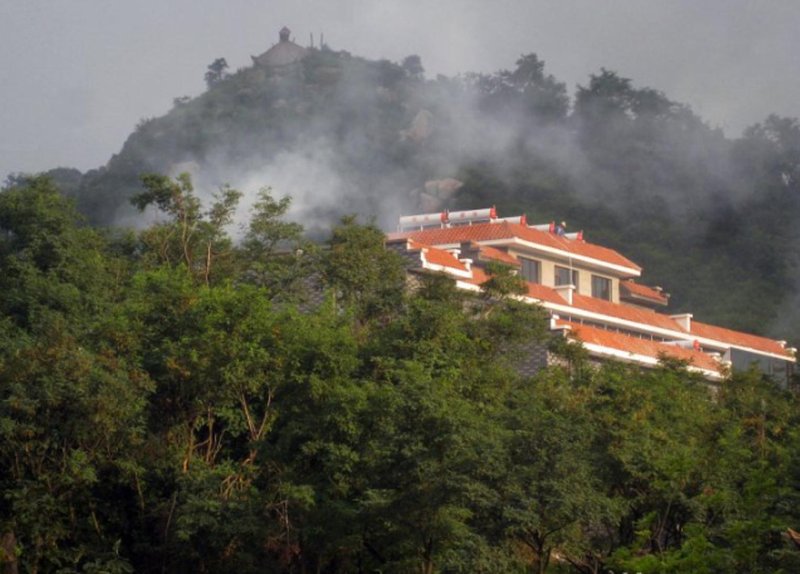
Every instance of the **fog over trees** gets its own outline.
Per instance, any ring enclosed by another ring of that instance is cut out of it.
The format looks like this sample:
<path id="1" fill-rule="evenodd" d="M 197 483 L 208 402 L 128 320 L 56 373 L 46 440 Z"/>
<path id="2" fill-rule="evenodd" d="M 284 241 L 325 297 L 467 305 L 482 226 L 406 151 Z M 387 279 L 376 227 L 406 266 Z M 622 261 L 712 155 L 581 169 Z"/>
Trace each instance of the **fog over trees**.
<path id="1" fill-rule="evenodd" d="M 283 69 L 254 65 L 218 79 L 198 98 L 176 100 L 174 108 L 164 117 L 144 119 L 107 165 L 84 174 L 64 168 L 50 173 L 93 224 L 139 226 L 145 221 L 128 200 L 141 189 L 140 174 L 190 172 L 204 198 L 226 183 L 242 191 L 242 214 L 257 198 L 257 190 L 266 185 L 293 198 L 290 218 L 302 223 L 313 237 L 320 239 L 340 217 L 355 212 L 375 219 L 379 226 L 392 230 L 400 213 L 497 205 L 502 213 L 526 212 L 530 221 L 568 220 L 571 227 L 584 229 L 591 241 L 619 249 L 645 268 L 649 282 L 666 287 L 676 312 L 688 311 L 709 322 L 789 340 L 800 340 L 797 326 L 800 273 L 798 228 L 800 125 L 796 119 L 771 115 L 734 140 L 713 128 L 687 106 L 603 68 L 570 93 L 536 54 L 522 55 L 512 67 L 492 73 L 425 79 L 423 62 L 411 55 L 400 64 L 367 60 L 325 48 L 310 50 L 302 61 Z M 420 200 L 426 182 L 454 178 L 465 184 L 456 193 Z M 241 216 L 234 214 L 234 237 L 241 235 Z"/>

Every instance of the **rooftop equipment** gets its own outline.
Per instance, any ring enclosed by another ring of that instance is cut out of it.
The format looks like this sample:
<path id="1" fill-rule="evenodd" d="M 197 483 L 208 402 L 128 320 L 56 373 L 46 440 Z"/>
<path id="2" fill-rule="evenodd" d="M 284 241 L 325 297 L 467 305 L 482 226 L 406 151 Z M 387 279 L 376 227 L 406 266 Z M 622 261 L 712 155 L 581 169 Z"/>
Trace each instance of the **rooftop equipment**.
<path id="1" fill-rule="evenodd" d="M 448 221 L 452 226 L 469 225 L 480 223 L 487 223 L 492 222 L 497 219 L 497 213 L 494 205 L 493 207 L 484 209 L 449 212 L 448 215 Z"/>
<path id="2" fill-rule="evenodd" d="M 523 215 L 509 217 L 499 218 L 494 221 L 498 223 L 504 222 L 513 223 L 523 225 L 527 225 L 526 214 L 521 214 Z"/>
<path id="3" fill-rule="evenodd" d="M 399 217 L 399 227 L 401 231 L 416 229 L 420 230 L 433 227 L 442 227 L 446 225 L 448 221 L 448 213 L 446 210 L 441 212 L 415 215 L 403 216 Z"/>
<path id="4" fill-rule="evenodd" d="M 510 223 L 522 225 L 534 229 L 551 233 L 556 233 L 556 222 L 551 222 L 546 224 L 528 225 L 525 214 L 510 217 L 498 218 L 495 206 L 483 209 L 455 211 L 451 212 L 446 210 L 440 212 L 403 216 L 399 217 L 398 231 L 403 232 L 436 228 L 445 228 L 487 223 Z M 583 231 L 562 234 L 564 238 L 583 241 Z"/>

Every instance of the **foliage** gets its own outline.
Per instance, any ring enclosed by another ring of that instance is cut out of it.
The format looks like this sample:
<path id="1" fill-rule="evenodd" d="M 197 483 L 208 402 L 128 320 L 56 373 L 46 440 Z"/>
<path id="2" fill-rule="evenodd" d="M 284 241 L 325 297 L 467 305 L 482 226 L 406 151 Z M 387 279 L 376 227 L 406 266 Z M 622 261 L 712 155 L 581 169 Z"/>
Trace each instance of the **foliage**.
<path id="1" fill-rule="evenodd" d="M 155 206 L 169 219 L 146 230 L 141 237 L 149 257 L 155 265 L 181 265 L 192 275 L 201 278 L 206 284 L 210 283 L 212 270 L 219 261 L 230 257 L 231 243 L 225 229 L 232 221 L 241 193 L 227 186 L 223 186 L 209 210 L 203 213 L 201 203 L 195 194 L 190 175 L 182 172 L 175 181 L 158 174 L 149 174 L 142 177 L 146 191 L 133 197 L 131 201 L 141 211 L 151 205 Z"/>
<path id="2" fill-rule="evenodd" d="M 797 447 L 797 397 L 753 373 L 739 373 L 713 389 L 677 361 L 644 372 L 625 365 L 588 366 L 584 351 L 557 338 L 548 344 L 542 309 L 516 301 L 520 287 L 508 267 L 491 267 L 483 295 L 462 292 L 444 275 L 423 275 L 415 292 L 407 291 L 402 261 L 385 247 L 378 229 L 347 219 L 333 231 L 327 249 L 309 254 L 331 298 L 301 314 L 290 305 L 311 271 L 280 249 L 305 248 L 299 227 L 282 220 L 289 203 L 262 192 L 243 243 L 235 246 L 225 231 L 238 195 L 231 190 L 205 211 L 188 178 L 148 177 L 138 204 L 158 206 L 165 218 L 135 238 L 100 234 L 86 226 L 46 178 L 22 179 L 0 196 L 0 278 L 4 291 L 0 320 L 0 526 L 22 570 L 71 572 L 258 571 L 597 572 L 604 569 L 657 572 L 795 571 L 800 558 L 782 534 L 798 521 L 800 451 Z M 515 366 L 532 345 L 547 345 L 563 362 L 529 379 L 518 376 Z M 229 251 L 231 261 L 208 274 L 208 253 L 217 259 Z"/>
<path id="3" fill-rule="evenodd" d="M 410 55 L 404 58 L 401 64 L 402 68 L 410 78 L 420 80 L 424 79 L 424 68 L 421 59 L 418 55 L 414 54 L 415 55 Z"/>
<path id="4" fill-rule="evenodd" d="M 290 197 L 284 197 L 279 200 L 273 199 L 270 188 L 262 188 L 258 193 L 258 198 L 252 207 L 250 220 L 240 253 L 240 266 L 248 281 L 268 289 L 274 296 L 286 299 L 288 295 L 301 293 L 299 283 L 312 272 L 316 259 L 314 255 L 315 247 L 311 242 L 303 239 L 303 227 L 297 223 L 283 220 L 290 205 Z"/>
<path id="5" fill-rule="evenodd" d="M 344 217 L 340 226 L 334 229 L 328 244 L 329 252 L 324 262 L 322 270 L 326 283 L 336 290 L 336 296 L 345 306 L 354 309 L 362 319 L 374 318 L 388 312 L 399 304 L 404 285 L 404 273 L 400 256 L 384 248 L 384 233 L 373 225 L 359 226 L 354 217 Z"/>
<path id="6" fill-rule="evenodd" d="M 208 66 L 204 77 L 207 87 L 210 88 L 227 77 L 228 73 L 226 72 L 228 65 L 225 58 L 217 58 Z"/>
<path id="7" fill-rule="evenodd" d="M 143 412 L 151 386 L 139 367 L 113 342 L 117 334 L 112 319 L 120 295 L 112 274 L 114 263 L 99 234 L 81 225 L 73 208 L 45 178 L 35 178 L 0 194 L 0 274 L 4 296 L 0 308 L 0 436 L 1 530 L 14 534 L 26 569 L 50 571 L 92 559 L 97 564 L 105 562 L 125 520 L 123 511 L 114 504 L 99 503 L 116 498 L 113 493 L 131 488 L 135 452 L 143 438 Z M 121 558 L 116 562 L 123 572 L 127 563 Z"/>
<path id="8" fill-rule="evenodd" d="M 86 174 L 54 169 L 63 194 L 45 177 L 14 176 L 0 196 L 0 534 L 21 570 L 32 572 L 603 572 L 792 572 L 800 570 L 800 553 L 784 536 L 788 528 L 800 529 L 800 445 L 797 396 L 752 371 L 711 386 L 673 361 L 647 371 L 620 364 L 589 365 L 585 350 L 558 337 L 548 342 L 542 310 L 519 302 L 520 282 L 507 267 L 491 266 L 481 295 L 459 292 L 445 276 L 426 275 L 411 293 L 402 259 L 385 248 L 381 230 L 345 217 L 322 248 L 311 245 L 298 224 L 285 221 L 289 200 L 261 190 L 240 244 L 228 235 L 240 194 L 227 186 L 205 207 L 187 174 L 174 179 L 142 172 L 165 171 L 178 161 L 237 157 L 259 166 L 319 140 L 368 211 L 387 199 L 383 190 L 436 177 L 446 164 L 466 183 L 450 207 L 480 201 L 591 226 L 592 240 L 621 248 L 647 267 L 655 282 L 671 286 L 673 307 L 742 329 L 797 333 L 796 309 L 789 306 L 796 272 L 798 120 L 771 116 L 734 141 L 708 126 L 688 108 L 605 69 L 577 89 L 572 108 L 565 88 L 533 53 L 520 57 L 514 69 L 459 79 L 425 80 L 420 59 L 372 62 L 329 50 L 312 50 L 302 63 L 283 74 L 253 67 L 225 77 L 224 60 L 215 61 L 213 88 L 162 117 L 143 122 L 107 167 Z M 95 221 L 112 222 L 122 198 L 157 211 L 158 222 L 136 234 L 88 228 L 65 194 Z M 546 345 L 561 363 L 525 379 L 514 368 L 533 345 Z M 421 109 L 430 110 L 433 128 L 420 142 L 401 136 Z"/>
<path id="9" fill-rule="evenodd" d="M 481 286 L 485 295 L 490 298 L 504 298 L 515 295 L 521 295 L 527 292 L 526 284 L 523 278 L 515 274 L 515 270 L 510 266 L 498 262 L 492 261 L 487 264 L 486 271 L 489 277 Z"/>
<path id="10" fill-rule="evenodd" d="M 565 84 L 558 82 L 553 76 L 544 74 L 544 64 L 535 53 L 522 55 L 516 62 L 516 67 L 513 71 L 503 70 L 491 75 L 475 74 L 468 76 L 469 83 L 475 86 L 482 99 L 484 107 L 491 113 L 502 113 L 516 116 L 521 113 L 531 123 L 559 121 L 565 119 L 569 106 L 569 101 Z"/>

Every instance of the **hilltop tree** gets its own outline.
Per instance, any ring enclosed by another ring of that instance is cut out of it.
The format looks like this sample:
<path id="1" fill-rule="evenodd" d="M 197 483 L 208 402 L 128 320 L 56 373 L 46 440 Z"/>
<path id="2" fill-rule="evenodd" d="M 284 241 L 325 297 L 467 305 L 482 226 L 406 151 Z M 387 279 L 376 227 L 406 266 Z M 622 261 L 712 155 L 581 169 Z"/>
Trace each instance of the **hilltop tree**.
<path id="1" fill-rule="evenodd" d="M 417 54 L 406 56 L 402 61 L 401 66 L 408 76 L 413 79 L 418 80 L 424 79 L 424 73 L 425 71 L 421 59 Z"/>
<path id="2" fill-rule="evenodd" d="M 535 117 L 550 120 L 561 120 L 565 118 L 569 108 L 569 101 L 565 84 L 557 81 L 552 74 L 545 74 L 544 70 L 545 62 L 539 59 L 535 53 L 520 56 L 516 63 L 516 67 L 507 77 L 508 81 L 521 93 L 525 108 Z"/>
<path id="3" fill-rule="evenodd" d="M 770 115 L 765 121 L 747 128 L 742 139 L 738 144 L 736 150 L 738 158 L 744 163 L 743 168 L 744 176 L 750 171 L 749 178 L 755 173 L 759 175 L 759 179 L 775 187 L 796 190 L 800 189 L 800 122 L 795 118 L 789 118 Z"/>
<path id="4" fill-rule="evenodd" d="M 491 75 L 473 74 L 467 76 L 469 83 L 477 88 L 478 92 L 482 95 L 485 108 L 490 112 L 514 114 L 520 113 L 529 118 L 539 122 L 556 122 L 564 120 L 569 108 L 569 100 L 565 84 L 557 81 L 553 76 L 544 72 L 544 61 L 540 60 L 535 53 L 520 56 L 516 63 L 516 67 L 513 71 L 501 70 Z"/>
<path id="5" fill-rule="evenodd" d="M 228 64 L 225 58 L 217 58 L 208 66 L 204 77 L 208 88 L 210 88 L 227 77 Z"/>

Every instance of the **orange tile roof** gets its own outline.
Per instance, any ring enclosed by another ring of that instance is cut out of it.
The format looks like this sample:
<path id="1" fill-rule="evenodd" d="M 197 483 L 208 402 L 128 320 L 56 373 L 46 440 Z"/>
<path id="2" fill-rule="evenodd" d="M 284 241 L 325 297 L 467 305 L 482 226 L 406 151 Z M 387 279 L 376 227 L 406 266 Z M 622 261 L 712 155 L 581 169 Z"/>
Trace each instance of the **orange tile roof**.
<path id="1" fill-rule="evenodd" d="M 527 295 L 538 300 L 555 304 L 568 305 L 567 301 L 554 289 L 540 284 L 527 282 Z"/>
<path id="2" fill-rule="evenodd" d="M 567 304 L 566 300 L 562 297 L 553 289 L 536 283 L 526 282 L 527 291 L 524 295 L 537 299 L 541 301 L 559 304 Z M 478 267 L 472 267 L 473 278 L 466 282 L 479 286 L 488 280 L 490 277 L 484 270 Z"/>
<path id="3" fill-rule="evenodd" d="M 684 348 L 655 341 L 635 337 L 586 325 L 563 321 L 559 321 L 558 325 L 568 325 L 571 329 L 571 333 L 586 344 L 594 344 L 625 352 L 641 355 L 657 359 L 662 354 L 689 362 L 689 364 L 695 367 L 720 373 L 721 365 L 715 358 L 699 350 Z"/>
<path id="4" fill-rule="evenodd" d="M 430 229 L 404 233 L 390 234 L 390 238 L 409 237 L 431 245 L 456 244 L 466 241 L 472 241 L 476 242 L 515 238 L 570 253 L 641 271 L 640 267 L 614 250 L 579 240 L 570 239 L 523 225 L 507 222 L 485 223 L 445 228 Z"/>
<path id="5" fill-rule="evenodd" d="M 573 292 L 573 302 L 571 306 L 554 288 L 535 283 L 528 282 L 526 295 L 544 302 L 570 307 L 580 310 L 591 312 L 641 324 L 644 331 L 649 327 L 655 327 L 679 333 L 685 333 L 678 323 L 668 316 L 652 310 L 617 304 L 612 302 L 582 295 Z M 490 277 L 482 269 L 472 267 L 473 279 L 469 282 L 476 285 L 480 285 Z"/>
<path id="6" fill-rule="evenodd" d="M 423 250 L 426 261 L 433 264 L 455 269 L 466 272 L 468 270 L 465 264 L 457 259 L 452 253 L 429 245 L 424 244 L 412 239 L 409 242 L 409 250 Z"/>
<path id="7" fill-rule="evenodd" d="M 791 358 L 792 354 L 786 349 L 780 345 L 778 341 L 763 337 L 703 323 L 693 320 L 691 323 L 691 334 L 701 337 L 720 341 L 727 344 L 738 347 L 743 347 L 772 354 Z"/>
<path id="8" fill-rule="evenodd" d="M 607 315 L 621 319 L 634 322 L 641 323 L 647 326 L 656 327 L 673 331 L 684 332 L 676 321 L 666 315 L 661 314 L 649 309 L 642 309 L 630 306 L 622 305 L 596 298 L 584 296 L 585 295 L 573 294 L 573 306 L 591 312 Z"/>
<path id="9" fill-rule="evenodd" d="M 674 320 L 669 316 L 652 310 L 617 304 L 601 299 L 573 293 L 573 302 L 572 306 L 554 289 L 537 283 L 527 283 L 527 291 L 526 295 L 544 302 L 608 316 L 642 325 L 644 331 L 648 327 L 659 328 L 681 334 L 689 340 L 692 336 L 714 340 L 725 344 L 790 358 L 795 357 L 777 341 L 767 338 L 695 321 L 691 322 L 691 332 L 687 332 Z M 411 250 L 425 250 L 426 260 L 430 263 L 467 272 L 467 267 L 450 252 L 426 244 L 411 238 L 409 242 Z M 472 276 L 467 282 L 478 286 L 490 278 L 482 269 L 473 266 L 471 270 Z M 481 250 L 488 250 L 491 255 L 503 254 L 511 258 L 508 254 L 490 247 L 481 246 Z M 626 336 L 626 341 L 641 341 L 637 338 Z M 628 283 L 648 290 L 652 288 L 634 283 Z M 481 226 L 475 225 L 456 229 L 473 229 Z M 668 345 L 663 345 L 670 349 L 679 348 Z M 446 229 L 440 231 L 451 231 L 454 229 Z M 584 329 L 589 329 L 584 325 L 580 326 Z M 681 354 L 683 350 L 672 354 Z"/>
<path id="10" fill-rule="evenodd" d="M 472 277 L 469 281 L 468 279 L 467 282 L 479 286 L 491 277 L 482 269 L 478 267 L 471 267 Z"/>
<path id="11" fill-rule="evenodd" d="M 467 279 L 468 278 L 459 278 L 460 281 L 468 283 L 479 287 L 485 282 L 491 278 L 491 276 L 485 272 L 485 270 L 479 267 L 472 266 L 471 271 L 472 277 Z"/>
<path id="12" fill-rule="evenodd" d="M 652 310 L 626 306 L 595 298 L 573 293 L 573 308 L 609 316 L 640 324 L 644 327 L 655 327 L 683 334 L 689 341 L 692 335 L 717 341 L 730 345 L 749 348 L 754 350 L 792 358 L 794 356 L 776 340 L 732 330 L 695 321 L 691 322 L 691 332 L 687 332 L 671 317 Z M 542 301 L 562 305 L 569 305 L 554 289 L 538 284 L 528 283 L 528 295 Z"/>
<path id="13" fill-rule="evenodd" d="M 480 256 L 486 259 L 497 261 L 517 267 L 521 266 L 520 261 L 514 256 L 505 251 L 489 246 L 482 246 L 474 242 L 471 242 L 472 245 L 479 249 Z"/>
<path id="14" fill-rule="evenodd" d="M 631 280 L 625 280 L 620 282 L 620 288 L 625 291 L 630 295 L 641 298 L 647 299 L 665 305 L 668 303 L 668 297 L 662 292 L 654 288 L 636 283 Z"/>

